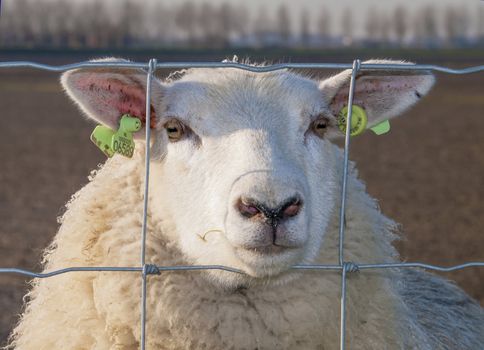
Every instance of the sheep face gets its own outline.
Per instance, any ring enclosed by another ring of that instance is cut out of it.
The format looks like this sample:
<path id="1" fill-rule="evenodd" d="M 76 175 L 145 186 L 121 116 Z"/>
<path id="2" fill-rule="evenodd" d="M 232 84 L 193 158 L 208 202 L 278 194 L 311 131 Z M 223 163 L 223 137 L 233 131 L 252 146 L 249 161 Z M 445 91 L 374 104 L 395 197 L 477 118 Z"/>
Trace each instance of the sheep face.
<path id="1" fill-rule="evenodd" d="M 350 72 L 345 71 L 320 83 L 287 71 L 259 74 L 228 68 L 212 70 L 206 69 L 191 70 L 178 80 L 165 84 L 153 82 L 153 115 L 155 119 L 150 203 L 152 215 L 161 221 L 163 234 L 177 243 L 187 260 L 194 264 L 231 266 L 245 271 L 247 276 L 219 273 L 212 274 L 229 287 L 261 281 L 279 281 L 288 277 L 290 265 L 313 262 L 324 243 L 325 232 L 338 199 L 341 166 L 338 149 L 330 142 L 338 134 L 335 116 L 347 101 Z M 143 119 L 145 76 L 138 73 L 103 70 L 97 72 L 80 70 L 64 74 L 63 83 L 70 95 L 90 117 L 114 127 L 119 117 L 128 112 Z M 396 75 L 363 73 L 358 77 L 355 102 L 367 111 L 370 127 L 399 113 L 414 103 L 431 88 L 433 77 L 415 72 Z"/>
<path id="2" fill-rule="evenodd" d="M 332 119 L 316 82 L 290 73 L 253 74 L 232 69 L 193 71 L 167 88 L 164 98 L 165 111 L 162 116 L 163 130 L 157 135 L 159 148 L 165 148 L 163 160 L 153 165 L 152 204 L 154 211 L 170 217 L 173 221 L 181 249 L 197 264 L 226 265 L 242 269 L 252 276 L 258 278 L 278 275 L 294 264 L 311 261 L 318 252 L 335 200 L 335 192 L 337 188 L 335 153 L 323 130 L 315 130 L 315 124 L 319 123 L 322 129 L 331 127 Z"/>

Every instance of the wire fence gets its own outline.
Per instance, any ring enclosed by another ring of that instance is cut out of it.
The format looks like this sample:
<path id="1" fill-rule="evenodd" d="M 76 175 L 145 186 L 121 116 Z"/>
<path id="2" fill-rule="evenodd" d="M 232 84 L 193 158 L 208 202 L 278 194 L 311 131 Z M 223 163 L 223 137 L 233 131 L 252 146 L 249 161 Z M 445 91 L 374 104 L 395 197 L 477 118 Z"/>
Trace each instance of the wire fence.
<path id="1" fill-rule="evenodd" d="M 484 65 L 455 69 L 434 65 L 423 64 L 419 65 L 384 64 L 366 64 L 355 58 L 352 64 L 322 63 L 289 63 L 264 66 L 254 66 L 233 62 L 159 62 L 155 59 L 151 59 L 146 63 L 120 61 L 106 62 L 84 62 L 65 65 L 55 66 L 26 61 L 0 62 L 0 68 L 32 68 L 56 72 L 63 72 L 72 69 L 106 67 L 114 68 L 145 69 L 147 76 L 146 99 L 146 125 L 150 125 L 151 83 L 156 69 L 215 68 L 235 68 L 253 72 L 268 72 L 286 69 L 352 69 L 349 89 L 347 125 L 351 125 L 352 109 L 357 73 L 366 70 L 405 71 L 433 71 L 451 74 L 464 74 L 484 72 Z M 145 350 L 146 344 L 146 291 L 148 275 L 156 275 L 166 271 L 221 270 L 235 273 L 244 274 L 244 271 L 226 266 L 216 265 L 176 266 L 158 266 L 145 263 L 147 225 L 148 197 L 150 170 L 150 147 L 145 147 L 145 165 L 143 211 L 141 234 L 140 266 L 134 267 L 71 267 L 43 273 L 38 273 L 16 268 L 0 268 L 0 273 L 6 273 L 23 275 L 35 278 L 47 278 L 67 273 L 78 272 L 127 272 L 140 273 L 142 277 L 141 304 L 141 317 L 140 326 L 141 332 L 140 349 Z M 484 267 L 484 262 L 470 262 L 454 266 L 444 267 L 417 262 L 368 264 L 345 261 L 344 256 L 344 246 L 346 199 L 351 128 L 347 126 L 345 135 L 344 152 L 339 229 L 338 264 L 330 265 L 298 265 L 291 268 L 297 270 L 325 270 L 340 271 L 341 275 L 340 314 L 340 350 L 346 350 L 346 294 L 347 274 L 361 270 L 403 268 L 420 268 L 443 272 L 448 272 L 471 267 Z M 146 144 L 150 144 L 151 132 L 150 127 L 145 127 Z"/>

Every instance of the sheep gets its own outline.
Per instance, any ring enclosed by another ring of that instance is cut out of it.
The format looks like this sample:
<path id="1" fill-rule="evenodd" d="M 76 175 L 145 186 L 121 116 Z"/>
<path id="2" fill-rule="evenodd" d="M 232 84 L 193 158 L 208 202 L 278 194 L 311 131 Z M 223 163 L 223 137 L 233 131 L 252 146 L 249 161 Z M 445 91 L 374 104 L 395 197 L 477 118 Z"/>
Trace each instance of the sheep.
<path id="1" fill-rule="evenodd" d="M 147 349 L 337 349 L 339 345 L 339 320 L 340 272 L 301 272 L 289 268 L 298 264 L 336 264 L 338 260 L 338 222 L 343 154 L 333 141 L 341 135 L 335 118 L 347 100 L 351 71 L 346 70 L 320 82 L 288 70 L 266 73 L 253 73 L 232 68 L 186 70 L 170 81 L 152 81 L 152 144 L 145 145 L 142 130 L 136 133 L 136 149 L 131 160 L 116 155 L 90 175 L 90 182 L 70 199 L 58 232 L 43 258 L 44 271 L 76 266 L 138 266 L 141 247 L 140 231 L 142 214 L 144 147 L 152 147 L 151 176 L 145 262 L 157 265 L 225 265 L 244 271 L 244 275 L 225 271 L 169 272 L 150 277 L 147 289 Z M 484 347 L 484 313 L 480 306 L 451 282 L 419 270 L 390 269 L 349 274 L 347 289 L 347 343 L 350 349 L 476 349 Z M 78 272 L 34 281 L 22 317 L 10 337 L 10 349 L 137 349 L 140 344 L 140 274 L 123 272 Z M 80 69 L 64 73 L 61 82 L 67 93 L 88 117 L 115 130 L 121 116 L 127 113 L 136 116 L 144 123 L 146 72 L 112 68 Z M 360 263 L 399 262 L 392 241 L 397 238 L 397 224 L 381 213 L 375 200 L 369 196 L 352 162 L 349 171 L 346 221 L 345 260 Z M 402 113 L 430 91 L 435 79 L 429 72 L 406 71 L 397 75 L 380 71 L 362 71 L 357 76 L 354 103 L 367 111 L 368 128 Z M 398 61 L 372 61 L 406 64 Z"/>

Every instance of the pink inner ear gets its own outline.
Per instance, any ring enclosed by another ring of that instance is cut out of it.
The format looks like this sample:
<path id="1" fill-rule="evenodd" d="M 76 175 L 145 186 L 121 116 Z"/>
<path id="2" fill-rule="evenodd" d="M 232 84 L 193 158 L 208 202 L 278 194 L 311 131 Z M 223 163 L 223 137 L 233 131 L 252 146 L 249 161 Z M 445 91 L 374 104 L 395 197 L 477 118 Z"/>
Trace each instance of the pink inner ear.
<path id="1" fill-rule="evenodd" d="M 383 77 L 362 77 L 361 79 L 357 79 L 356 83 L 353 103 L 362 107 L 365 108 L 365 104 L 374 102 L 376 100 L 382 100 L 387 96 L 397 96 L 410 91 L 415 88 L 413 81 L 410 76 L 391 76 Z M 332 99 L 331 104 L 331 109 L 334 114 L 337 114 L 342 108 L 348 104 L 349 88 L 349 84 L 345 84 Z"/>
<path id="2" fill-rule="evenodd" d="M 123 114 L 129 114 L 140 119 L 144 125 L 146 121 L 146 103 L 145 88 L 138 82 L 131 79 L 128 84 L 115 78 L 99 79 L 95 74 L 80 77 L 77 82 L 77 88 L 88 95 L 91 100 L 91 104 L 101 118 L 105 117 L 110 119 L 115 117 L 117 125 L 117 121 Z M 150 119 L 150 127 L 153 128 L 156 124 L 156 118 L 153 104 L 149 107 L 151 112 Z"/>

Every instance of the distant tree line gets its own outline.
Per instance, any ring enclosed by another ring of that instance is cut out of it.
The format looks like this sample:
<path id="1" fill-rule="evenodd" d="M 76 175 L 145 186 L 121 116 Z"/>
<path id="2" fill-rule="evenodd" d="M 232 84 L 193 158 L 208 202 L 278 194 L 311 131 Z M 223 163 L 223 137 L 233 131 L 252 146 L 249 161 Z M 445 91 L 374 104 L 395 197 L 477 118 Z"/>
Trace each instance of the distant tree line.
<path id="1" fill-rule="evenodd" d="M 484 45 L 484 6 L 477 6 L 475 12 L 458 5 L 443 7 L 424 6 L 418 9 L 398 6 L 388 13 L 372 7 L 364 13 L 363 30 L 356 30 L 353 19 L 355 15 L 349 7 L 336 18 L 331 9 L 322 5 L 316 9 L 302 9 L 297 18 L 291 16 L 289 8 L 285 4 L 274 9 L 263 3 L 256 13 L 251 13 L 243 2 L 214 5 L 208 2 L 174 2 L 168 6 L 158 2 L 125 0 L 108 2 L 100 0 L 82 1 L 54 0 L 48 1 L 16 0 L 4 3 L 0 23 L 0 46 L 5 47 L 56 48 L 115 48 L 138 47 L 196 47 L 205 48 L 273 46 L 284 47 L 314 47 L 365 46 L 456 47 Z"/>

